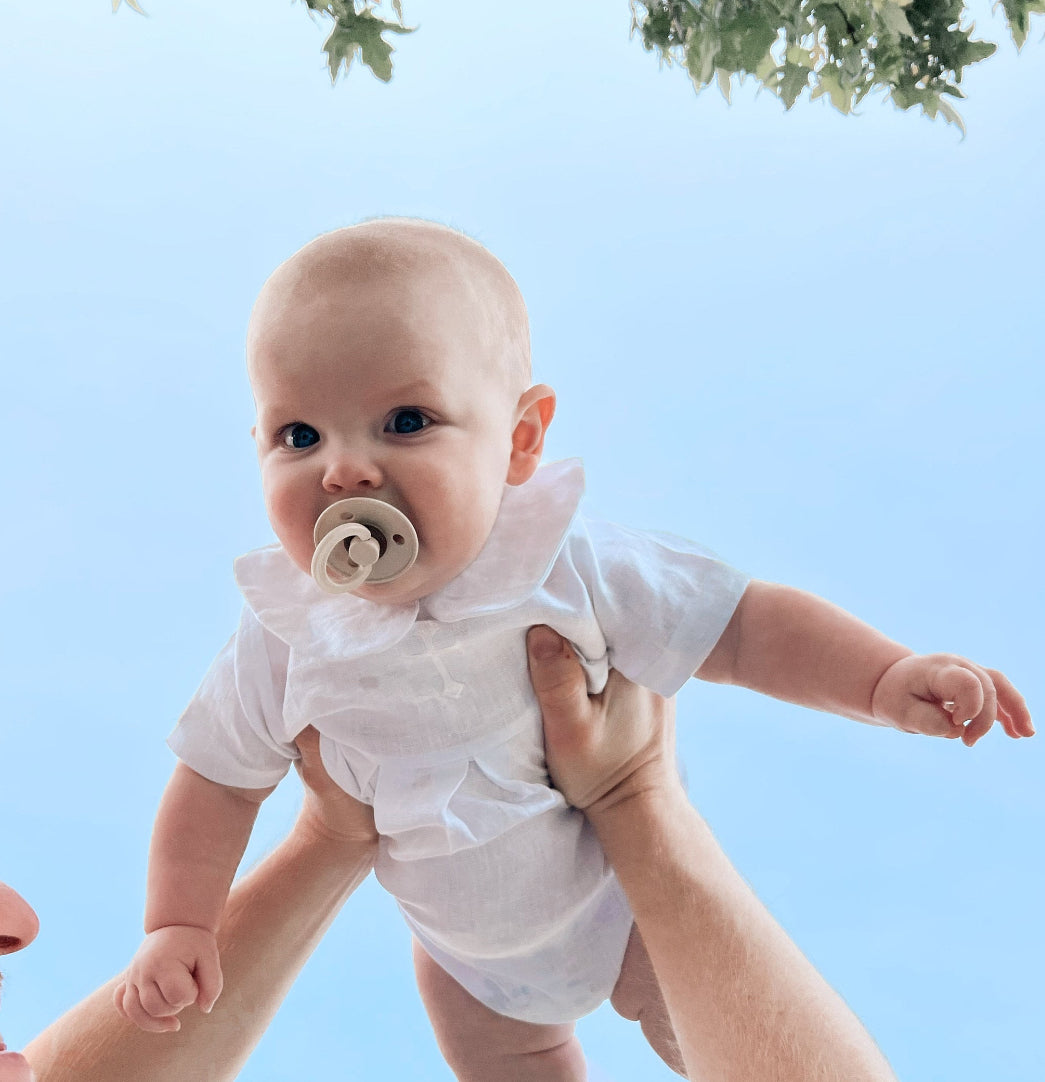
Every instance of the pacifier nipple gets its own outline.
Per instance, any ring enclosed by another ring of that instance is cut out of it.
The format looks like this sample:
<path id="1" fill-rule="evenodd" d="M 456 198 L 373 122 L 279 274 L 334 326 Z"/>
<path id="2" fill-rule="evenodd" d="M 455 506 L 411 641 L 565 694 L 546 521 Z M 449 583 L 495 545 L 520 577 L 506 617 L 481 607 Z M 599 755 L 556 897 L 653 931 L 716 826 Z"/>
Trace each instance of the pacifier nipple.
<path id="1" fill-rule="evenodd" d="M 326 509 L 315 523 L 314 534 L 316 546 L 311 565 L 312 576 L 321 589 L 332 594 L 349 592 L 367 584 L 378 584 L 391 581 L 413 565 L 418 553 L 417 534 L 408 518 L 392 505 L 370 498 L 356 497 L 337 502 Z"/>

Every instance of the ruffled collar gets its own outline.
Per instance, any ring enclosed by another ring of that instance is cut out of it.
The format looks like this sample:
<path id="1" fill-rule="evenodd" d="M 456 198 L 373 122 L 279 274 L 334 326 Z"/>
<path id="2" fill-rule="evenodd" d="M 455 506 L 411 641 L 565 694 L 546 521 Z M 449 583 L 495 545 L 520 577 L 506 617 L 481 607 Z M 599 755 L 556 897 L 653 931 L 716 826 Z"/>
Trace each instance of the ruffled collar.
<path id="1" fill-rule="evenodd" d="M 494 528 L 478 556 L 458 577 L 424 600 L 428 614 L 438 621 L 451 622 L 513 608 L 527 600 L 548 577 L 576 515 L 585 484 L 581 460 L 574 458 L 544 465 L 522 486 L 506 486 Z M 235 578 L 247 604 L 267 630 L 295 649 L 321 649 L 345 658 L 384 650 L 404 638 L 418 618 L 419 604 L 387 605 L 346 594 L 332 596 L 322 592 L 312 579 L 297 568 L 278 543 L 239 556 L 234 565 Z"/>

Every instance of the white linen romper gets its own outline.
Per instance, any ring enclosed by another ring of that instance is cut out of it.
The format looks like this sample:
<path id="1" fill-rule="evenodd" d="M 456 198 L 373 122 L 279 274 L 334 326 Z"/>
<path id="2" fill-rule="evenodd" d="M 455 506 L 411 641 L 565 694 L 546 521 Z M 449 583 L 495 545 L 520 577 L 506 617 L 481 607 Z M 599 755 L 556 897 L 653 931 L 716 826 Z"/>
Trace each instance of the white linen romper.
<path id="1" fill-rule="evenodd" d="M 544 758 L 541 717 L 528 677 L 525 634 L 532 625 L 547 623 L 570 641 L 582 659 L 592 691 L 602 690 L 610 667 L 666 696 L 674 695 L 709 654 L 736 607 L 748 579 L 700 547 L 669 535 L 643 533 L 578 515 L 584 485 L 581 464 L 575 459 L 544 466 L 523 486 L 507 487 L 492 534 L 476 560 L 457 578 L 419 605 L 381 605 L 346 594 L 328 596 L 274 544 L 236 560 L 236 578 L 246 601 L 238 630 L 217 658 L 167 742 L 185 764 L 217 783 L 258 789 L 278 782 L 298 754 L 292 739 L 309 723 L 319 731 L 323 762 L 334 780 L 353 796 L 372 805 L 381 839 L 374 871 L 426 951 L 474 996 L 497 1012 L 534 1023 L 556 1023 L 575 1019 L 599 1006 L 616 983 L 633 918 L 587 819 L 550 786 Z"/>

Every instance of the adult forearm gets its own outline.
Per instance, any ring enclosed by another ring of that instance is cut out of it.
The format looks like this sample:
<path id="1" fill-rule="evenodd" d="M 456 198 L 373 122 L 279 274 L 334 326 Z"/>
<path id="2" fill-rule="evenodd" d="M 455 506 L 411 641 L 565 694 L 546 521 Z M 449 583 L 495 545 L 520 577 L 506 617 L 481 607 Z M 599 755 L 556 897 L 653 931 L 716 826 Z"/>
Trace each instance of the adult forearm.
<path id="1" fill-rule="evenodd" d="M 706 1082 L 895 1082 L 895 1076 L 863 1026 L 787 936 L 736 871 L 682 791 L 668 793 L 650 790 L 601 812 L 590 811 L 592 822 L 627 894 L 660 983 L 691 1080 Z"/>
<path id="2" fill-rule="evenodd" d="M 736 645 L 730 682 L 793 703 L 863 721 L 874 721 L 871 706 L 875 686 L 884 672 L 895 662 L 913 652 L 825 599 L 793 588 L 766 582 L 752 582 L 738 607 Z"/>
<path id="3" fill-rule="evenodd" d="M 304 812 L 288 839 L 232 887 L 217 935 L 224 975 L 224 989 L 210 1016 L 191 1009 L 183 1013 L 179 1033 L 146 1034 L 117 1014 L 112 1001 L 115 978 L 47 1028 L 25 1051 L 39 1082 L 224 1082 L 235 1078 L 275 1014 L 292 983 L 346 899 L 372 869 L 375 852 L 373 844 L 332 839 Z"/>

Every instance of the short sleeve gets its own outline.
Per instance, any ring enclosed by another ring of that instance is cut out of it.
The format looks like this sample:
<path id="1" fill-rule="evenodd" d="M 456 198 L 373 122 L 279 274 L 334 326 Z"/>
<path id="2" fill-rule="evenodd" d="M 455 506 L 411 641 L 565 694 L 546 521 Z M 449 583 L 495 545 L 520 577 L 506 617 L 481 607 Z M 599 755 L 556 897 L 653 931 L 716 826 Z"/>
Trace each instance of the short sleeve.
<path id="1" fill-rule="evenodd" d="M 167 742 L 179 759 L 206 778 L 221 784 L 247 788 L 263 788 L 277 783 L 288 771 L 291 761 L 297 757 L 297 746 L 283 737 L 282 710 L 289 653 L 289 647 L 263 628 L 250 608 L 244 606 L 239 628 L 217 656 Z"/>
<path id="2" fill-rule="evenodd" d="M 609 664 L 623 675 L 668 697 L 676 694 L 710 654 L 732 616 L 749 581 L 749 576 L 725 563 L 704 547 L 669 534 L 644 532 L 596 520 L 585 521 L 589 549 L 586 562 L 583 545 L 572 554 L 576 563 L 590 562 L 586 572 L 596 618 L 609 646 Z"/>

